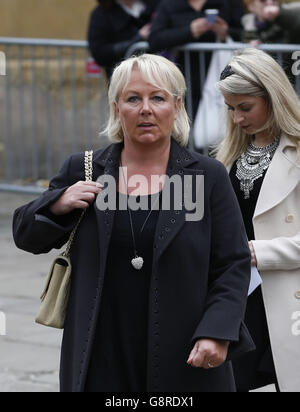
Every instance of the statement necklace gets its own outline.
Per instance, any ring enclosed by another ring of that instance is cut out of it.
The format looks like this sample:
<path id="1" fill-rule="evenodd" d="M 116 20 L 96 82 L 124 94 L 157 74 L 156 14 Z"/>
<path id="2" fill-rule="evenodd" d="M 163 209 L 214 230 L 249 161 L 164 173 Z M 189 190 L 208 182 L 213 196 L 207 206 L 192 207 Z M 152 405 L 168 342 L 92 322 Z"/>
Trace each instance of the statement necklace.
<path id="1" fill-rule="evenodd" d="M 250 192 L 253 190 L 255 181 L 263 176 L 264 171 L 267 170 L 279 145 L 280 140 L 280 136 L 277 136 L 273 142 L 267 146 L 263 147 L 255 147 L 251 141 L 246 150 L 237 161 L 237 169 L 236 176 L 240 182 L 240 188 L 244 193 L 244 198 L 249 200 L 250 196 Z"/>
<path id="2" fill-rule="evenodd" d="M 136 241 L 133 226 L 133 221 L 131 211 L 127 201 L 127 206 L 127 207 L 129 215 L 130 224 L 132 237 L 134 252 L 134 257 L 131 261 L 133 268 L 137 270 L 141 270 L 144 264 L 144 260 L 143 257 L 139 256 L 138 251 L 137 253 Z M 158 202 L 160 198 L 160 193 L 162 192 L 159 192 L 154 203 L 151 202 L 151 209 L 139 231 L 140 235 L 143 231 L 151 215 L 154 208 Z M 128 196 L 128 189 L 122 165 L 120 161 L 120 165 L 122 172 L 123 180 L 126 188 L 127 198 L 128 201 L 129 194 Z"/>

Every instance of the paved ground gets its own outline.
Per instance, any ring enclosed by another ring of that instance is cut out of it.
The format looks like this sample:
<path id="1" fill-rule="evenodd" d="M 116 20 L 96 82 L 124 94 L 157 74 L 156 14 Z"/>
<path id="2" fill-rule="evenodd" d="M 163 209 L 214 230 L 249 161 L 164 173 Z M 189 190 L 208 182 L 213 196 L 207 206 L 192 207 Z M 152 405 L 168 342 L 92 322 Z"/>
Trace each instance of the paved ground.
<path id="1" fill-rule="evenodd" d="M 12 213 L 17 207 L 26 203 L 35 197 L 28 195 L 19 195 L 0 192 L 0 392 L 58 392 L 58 387 L 60 348 L 62 332 L 35 324 L 34 319 L 39 306 L 39 297 L 53 257 L 58 254 L 56 250 L 48 255 L 34 256 L 17 249 L 14 245 L 11 233 Z M 5 314 L 6 320 L 6 335 L 1 337 L 3 323 L 1 327 L 1 312 Z M 274 391 L 272 386 L 262 390 L 266 392 Z"/>
<path id="2" fill-rule="evenodd" d="M 52 253 L 46 256 L 34 256 L 17 249 L 14 245 L 11 233 L 11 214 L 15 208 L 31 200 L 33 196 L 0 193 L 0 311 L 4 313 L 6 318 L 6 336 L 0 336 L 0 392 L 58 392 L 58 378 L 61 336 L 61 332 L 35 324 L 34 319 L 39 306 L 39 296 L 53 257 L 57 252 Z"/>

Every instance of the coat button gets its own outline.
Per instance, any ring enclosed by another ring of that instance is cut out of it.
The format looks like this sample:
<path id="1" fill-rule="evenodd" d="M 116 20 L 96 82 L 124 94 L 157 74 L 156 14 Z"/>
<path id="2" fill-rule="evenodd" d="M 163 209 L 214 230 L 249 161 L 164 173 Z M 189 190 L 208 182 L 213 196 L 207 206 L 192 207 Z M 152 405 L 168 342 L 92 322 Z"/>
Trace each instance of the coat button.
<path id="1" fill-rule="evenodd" d="M 295 292 L 295 295 L 296 299 L 300 299 L 300 290 L 299 290 Z"/>
<path id="2" fill-rule="evenodd" d="M 286 218 L 286 222 L 288 223 L 292 223 L 294 220 L 294 215 L 290 214 L 288 214 Z"/>

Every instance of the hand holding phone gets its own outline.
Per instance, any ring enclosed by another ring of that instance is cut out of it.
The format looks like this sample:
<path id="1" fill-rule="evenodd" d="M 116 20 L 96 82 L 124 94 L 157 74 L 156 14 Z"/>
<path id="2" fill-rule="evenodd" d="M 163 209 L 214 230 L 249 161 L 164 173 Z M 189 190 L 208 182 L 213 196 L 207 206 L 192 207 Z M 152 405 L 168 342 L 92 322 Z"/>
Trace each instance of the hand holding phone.
<path id="1" fill-rule="evenodd" d="M 206 9 L 205 12 L 206 19 L 208 22 L 209 23 L 214 23 L 216 22 L 219 15 L 219 10 L 215 9 Z"/>

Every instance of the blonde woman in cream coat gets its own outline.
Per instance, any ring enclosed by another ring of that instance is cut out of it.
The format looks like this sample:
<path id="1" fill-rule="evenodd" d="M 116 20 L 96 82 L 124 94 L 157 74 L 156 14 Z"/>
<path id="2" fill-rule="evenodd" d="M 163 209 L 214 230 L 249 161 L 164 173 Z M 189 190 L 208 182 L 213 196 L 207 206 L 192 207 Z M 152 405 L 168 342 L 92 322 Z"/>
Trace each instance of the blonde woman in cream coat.
<path id="1" fill-rule="evenodd" d="M 274 382 L 279 392 L 300 392 L 300 104 L 297 96 L 284 72 L 274 59 L 262 51 L 250 48 L 237 52 L 223 72 L 218 86 L 228 107 L 228 134 L 218 148 L 217 157 L 227 167 L 241 207 L 248 236 L 252 259 L 252 266 L 256 266 L 262 278 L 263 282 L 248 299 L 246 315 L 246 323 L 257 345 L 257 353 L 245 355 L 234 365 L 238 390 L 244 392 Z M 274 367 L 273 379 L 270 371 Z"/>

